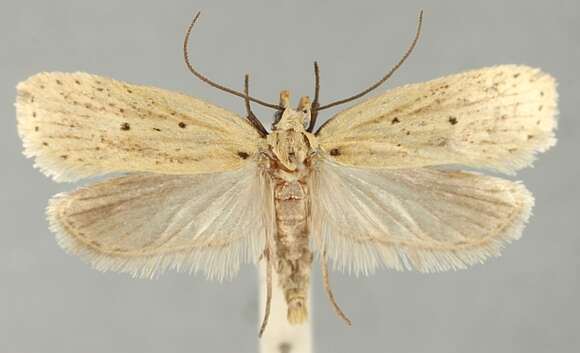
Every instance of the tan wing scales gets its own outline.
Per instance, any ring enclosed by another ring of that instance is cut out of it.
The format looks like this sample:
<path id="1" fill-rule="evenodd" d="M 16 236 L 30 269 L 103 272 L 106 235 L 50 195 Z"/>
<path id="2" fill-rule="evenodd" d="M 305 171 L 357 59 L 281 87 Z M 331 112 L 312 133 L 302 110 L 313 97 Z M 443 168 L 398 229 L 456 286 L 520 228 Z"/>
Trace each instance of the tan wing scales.
<path id="1" fill-rule="evenodd" d="M 437 79 L 432 81 L 400 87 L 341 112 L 324 124 L 318 134 L 322 148 L 336 161 L 343 164 L 368 168 L 405 168 L 449 164 L 457 164 L 494 169 L 504 172 L 512 172 L 528 165 L 533 161 L 535 153 L 544 151 L 555 144 L 554 131 L 556 127 L 557 97 L 555 79 L 539 70 L 525 66 L 506 65 L 476 70 Z"/>
<path id="2" fill-rule="evenodd" d="M 403 169 L 366 169 L 343 166 L 323 159 L 318 164 L 311 181 L 313 234 L 321 239 L 314 244 L 321 244 L 339 268 L 358 273 L 368 273 L 381 265 L 400 270 L 406 268 L 426 272 L 463 268 L 499 254 L 504 245 L 519 237 L 533 205 L 533 196 L 522 184 L 498 178 L 460 171 L 444 171 L 431 168 Z"/>
<path id="3" fill-rule="evenodd" d="M 217 279 L 228 278 L 236 273 L 241 263 L 256 263 L 263 250 L 267 238 L 273 235 L 272 189 L 255 164 L 251 163 L 237 171 L 192 175 L 137 174 L 114 178 L 56 196 L 51 200 L 48 210 L 49 223 L 60 245 L 68 251 L 85 259 L 98 269 L 128 272 L 136 276 L 152 277 L 169 267 L 194 272 L 200 270 Z"/>
<path id="4" fill-rule="evenodd" d="M 260 136 L 246 120 L 233 113 L 192 97 L 156 88 L 134 85 L 84 73 L 40 73 L 18 84 L 17 110 L 18 130 L 24 144 L 26 156 L 35 158 L 36 165 L 47 174 L 60 181 L 74 180 L 89 176 L 117 172 L 156 172 L 168 174 L 192 174 L 232 170 L 240 167 L 257 153 Z"/>

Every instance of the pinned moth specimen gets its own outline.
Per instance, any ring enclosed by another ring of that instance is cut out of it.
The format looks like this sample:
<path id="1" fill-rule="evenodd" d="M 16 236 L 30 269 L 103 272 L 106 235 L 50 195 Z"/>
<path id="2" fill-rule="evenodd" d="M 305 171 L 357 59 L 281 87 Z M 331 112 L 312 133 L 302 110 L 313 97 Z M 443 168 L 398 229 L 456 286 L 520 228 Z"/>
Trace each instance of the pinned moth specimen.
<path id="1" fill-rule="evenodd" d="M 536 154 L 554 146 L 558 98 L 553 77 L 528 66 L 505 65 L 485 68 L 396 88 L 336 114 L 315 130 L 319 112 L 359 98 L 378 87 L 398 69 L 416 45 L 422 23 L 420 15 L 416 35 L 406 54 L 386 76 L 367 89 L 348 98 L 323 105 L 319 104 L 320 74 L 315 62 L 315 98 L 302 97 L 294 110 L 287 91 L 282 92 L 278 104 L 267 103 L 249 95 L 247 74 L 243 93 L 212 82 L 190 64 L 187 44 L 198 13 L 185 35 L 184 54 L 189 71 L 211 85 L 245 99 L 246 118 L 196 98 L 156 88 L 135 85 L 84 73 L 40 73 L 17 85 L 17 119 L 26 157 L 35 158 L 35 165 L 56 181 L 71 181 L 113 173 L 127 173 L 54 197 L 48 205 L 48 219 L 60 245 L 69 252 L 80 256 L 98 269 L 125 272 L 142 277 L 152 277 L 168 269 L 206 272 L 209 277 L 221 279 L 234 277 L 242 263 L 267 262 L 269 296 L 261 332 L 266 328 L 272 285 L 280 286 L 284 292 L 289 323 L 299 324 L 307 320 L 307 296 L 314 253 L 318 254 L 326 291 L 337 314 L 350 323 L 335 301 L 328 280 L 328 260 L 344 271 L 366 274 L 381 266 L 429 272 L 460 269 L 498 255 L 505 244 L 520 237 L 533 205 L 533 196 L 521 183 L 457 169 L 462 166 L 510 174 L 531 164 Z M 265 129 L 249 107 L 252 102 L 275 109 L 272 131 Z M 278 274 L 279 282 L 272 284 L 272 270 Z"/>

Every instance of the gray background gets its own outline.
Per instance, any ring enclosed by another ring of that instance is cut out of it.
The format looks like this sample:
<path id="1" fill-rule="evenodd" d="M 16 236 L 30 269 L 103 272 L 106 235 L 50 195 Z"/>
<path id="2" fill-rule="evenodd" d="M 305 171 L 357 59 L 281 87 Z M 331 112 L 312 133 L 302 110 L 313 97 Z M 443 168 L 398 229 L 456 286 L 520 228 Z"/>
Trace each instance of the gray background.
<path id="1" fill-rule="evenodd" d="M 427 275 L 381 271 L 368 278 L 354 278 L 334 273 L 335 294 L 355 324 L 349 329 L 335 316 L 322 293 L 318 271 L 313 278 L 316 352 L 578 352 L 580 236 L 578 231 L 579 169 L 578 77 L 580 21 L 578 1 L 340 1 L 13 1 L 0 4 L 0 169 L 0 352 L 256 352 L 257 286 L 255 269 L 247 265 L 234 281 L 221 284 L 182 274 L 170 273 L 155 281 L 136 280 L 122 274 L 97 272 L 76 258 L 65 254 L 56 244 L 44 219 L 44 208 L 50 196 L 76 186 L 54 183 L 42 175 L 21 154 L 21 143 L 16 133 L 13 103 L 16 82 L 42 70 L 87 71 L 124 80 L 183 91 L 241 113 L 242 102 L 199 83 L 185 70 L 180 50 L 183 32 L 194 10 L 205 10 L 193 38 L 193 55 L 201 70 L 218 81 L 241 88 L 244 72 L 252 73 L 254 95 L 275 102 L 279 89 L 290 88 L 296 95 L 312 93 L 312 59 L 320 60 L 323 78 L 322 94 L 323 102 L 352 93 L 378 78 L 402 54 L 412 36 L 418 9 L 426 9 L 423 38 L 411 59 L 382 90 L 407 82 L 422 81 L 462 70 L 503 63 L 522 63 L 540 67 L 559 79 L 561 113 L 558 145 L 540 158 L 535 167 L 517 174 L 537 197 L 534 215 L 521 240 L 506 248 L 504 256 L 466 271 Z M 270 121 L 271 111 L 255 109 L 266 123 Z"/>

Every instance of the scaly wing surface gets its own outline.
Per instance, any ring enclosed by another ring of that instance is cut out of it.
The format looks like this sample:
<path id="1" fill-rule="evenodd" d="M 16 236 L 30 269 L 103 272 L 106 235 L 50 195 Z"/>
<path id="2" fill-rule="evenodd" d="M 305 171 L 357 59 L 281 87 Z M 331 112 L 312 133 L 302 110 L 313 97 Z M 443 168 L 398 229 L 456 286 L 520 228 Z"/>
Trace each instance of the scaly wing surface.
<path id="1" fill-rule="evenodd" d="M 322 126 L 317 133 L 323 150 L 330 154 L 329 158 L 341 164 L 369 168 L 387 168 L 391 169 L 456 164 L 511 173 L 528 165 L 532 162 L 536 153 L 545 151 L 555 143 L 554 131 L 556 127 L 557 99 L 555 79 L 539 70 L 525 66 L 506 65 L 476 70 L 437 79 L 432 81 L 399 87 L 339 113 Z"/>
<path id="2" fill-rule="evenodd" d="M 366 169 L 343 166 L 329 160 L 320 160 L 311 178 L 312 202 L 312 234 L 317 238 L 315 243 L 324 250 L 340 269 L 357 273 L 367 273 L 382 265 L 399 270 L 410 269 L 426 272 L 463 268 L 469 265 L 481 262 L 491 256 L 497 256 L 505 244 L 519 237 L 533 205 L 533 197 L 522 184 L 489 176 L 459 171 L 447 171 L 430 168 L 404 169 Z"/>
<path id="3" fill-rule="evenodd" d="M 46 174 L 59 181 L 71 181 L 90 176 L 119 172 L 151 172 L 169 174 L 193 174 L 234 170 L 241 167 L 257 153 L 260 140 L 258 132 L 244 119 L 233 113 L 192 97 L 156 88 L 135 85 L 84 73 L 40 73 L 18 84 L 16 106 L 19 133 L 24 143 L 25 155 L 35 159 L 36 165 Z"/>
<path id="4" fill-rule="evenodd" d="M 168 268 L 196 272 L 200 269 L 210 277 L 220 279 L 232 277 L 237 271 L 241 263 L 255 263 L 264 249 L 266 239 L 272 236 L 273 229 L 272 186 L 256 165 L 252 163 L 236 171 L 191 175 L 136 174 L 114 178 L 56 196 L 51 200 L 48 210 L 49 222 L 61 246 L 69 252 L 81 256 L 98 269 L 126 272 L 142 277 L 152 277 Z"/>

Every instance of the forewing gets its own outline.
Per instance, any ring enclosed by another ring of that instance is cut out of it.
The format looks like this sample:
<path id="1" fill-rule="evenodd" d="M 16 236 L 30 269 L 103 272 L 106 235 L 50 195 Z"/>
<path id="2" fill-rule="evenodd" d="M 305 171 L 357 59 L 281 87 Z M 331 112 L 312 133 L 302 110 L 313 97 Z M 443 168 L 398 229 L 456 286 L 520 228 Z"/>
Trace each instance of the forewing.
<path id="1" fill-rule="evenodd" d="M 66 250 L 87 260 L 97 269 L 127 272 L 139 277 L 152 277 L 168 268 L 196 272 L 203 269 L 212 278 L 227 278 L 236 273 L 241 263 L 257 261 L 263 250 L 266 238 L 272 235 L 272 187 L 255 165 L 251 164 L 241 169 L 229 172 L 191 175 L 137 174 L 115 178 L 53 197 L 48 208 L 48 215 L 51 228 L 56 234 L 59 244 Z"/>
<path id="2" fill-rule="evenodd" d="M 334 160 L 343 164 L 371 168 L 404 168 L 452 164 L 460 164 L 473 167 L 493 169 L 509 173 L 527 166 L 533 161 L 535 153 L 544 151 L 555 144 L 554 130 L 556 126 L 557 98 L 555 79 L 535 68 L 508 65 L 481 69 L 441 78 L 428 82 L 409 85 L 394 89 L 340 113 L 323 125 L 318 134 L 322 148 L 328 152 Z"/>
<path id="3" fill-rule="evenodd" d="M 90 176 L 116 172 L 159 172 L 167 174 L 192 174 L 232 170 L 240 167 L 258 151 L 259 135 L 249 123 L 235 114 L 192 97 L 156 88 L 134 85 L 84 73 L 40 73 L 19 84 L 16 104 L 19 133 L 23 141 L 26 156 L 35 158 L 36 164 L 42 171 L 60 181 L 68 181 Z"/>
<path id="4" fill-rule="evenodd" d="M 505 244 L 519 237 L 533 205 L 533 197 L 525 187 L 519 183 L 493 177 L 459 171 L 445 171 L 432 168 L 404 169 L 362 169 L 342 166 L 330 161 L 319 161 L 311 180 L 313 234 L 320 237 L 316 243 L 325 250 L 339 268 L 357 273 L 367 273 L 382 265 L 399 270 L 412 269 L 424 272 L 442 271 L 461 268 L 480 262 L 491 256 L 497 256 Z"/>

